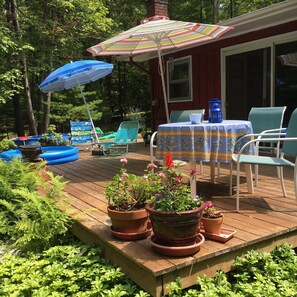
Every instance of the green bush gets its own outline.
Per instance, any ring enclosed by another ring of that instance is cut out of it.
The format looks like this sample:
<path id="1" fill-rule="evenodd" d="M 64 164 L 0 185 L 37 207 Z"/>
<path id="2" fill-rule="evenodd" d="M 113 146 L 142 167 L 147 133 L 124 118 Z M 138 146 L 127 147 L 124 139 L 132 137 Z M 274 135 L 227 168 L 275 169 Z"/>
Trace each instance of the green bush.
<path id="1" fill-rule="evenodd" d="M 53 247 L 41 253 L 30 253 L 25 256 L 15 256 L 11 254 L 6 254 L 0 262 L 0 296 L 54 296 L 58 297 L 69 296 L 83 297 L 92 296 L 132 296 L 145 297 L 149 295 L 138 287 L 117 268 L 112 265 L 105 259 L 101 255 L 101 250 L 97 247 L 87 246 L 76 241 L 65 245 L 61 245 Z"/>
<path id="2" fill-rule="evenodd" d="M 180 278 L 168 285 L 170 292 L 169 296 L 202 297 L 287 297 L 293 297 L 297 296 L 297 257 L 292 247 L 288 244 L 283 244 L 275 248 L 271 253 L 263 252 L 249 251 L 245 256 L 236 258 L 234 262 L 235 270 L 231 271 L 228 277 L 223 271 L 218 271 L 214 278 L 198 277 L 197 286 L 186 290 L 181 290 Z"/>
<path id="3" fill-rule="evenodd" d="M 59 197 L 59 204 L 63 199 L 63 190 L 64 184 L 59 176 L 54 176 L 49 171 L 47 174 L 50 180 L 45 180 L 41 174 L 44 170 L 45 163 L 25 163 L 16 158 L 10 162 L 0 161 L 0 239 L 10 241 L 14 248 L 25 250 L 41 250 L 55 243 L 59 236 L 65 234 L 71 224 L 71 220 L 65 211 L 61 211 L 56 202 L 56 198 Z"/>
<path id="4" fill-rule="evenodd" d="M 4 151 L 6 151 L 12 149 L 16 149 L 17 147 L 17 146 L 14 141 L 6 138 L 0 141 L 0 153 Z"/>

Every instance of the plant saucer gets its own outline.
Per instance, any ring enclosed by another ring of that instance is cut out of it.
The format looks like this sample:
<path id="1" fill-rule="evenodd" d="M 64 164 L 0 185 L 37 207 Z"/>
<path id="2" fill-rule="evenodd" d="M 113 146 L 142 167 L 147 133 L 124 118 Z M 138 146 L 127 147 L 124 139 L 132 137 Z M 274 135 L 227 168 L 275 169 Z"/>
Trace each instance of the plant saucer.
<path id="1" fill-rule="evenodd" d="M 113 229 L 112 225 L 110 228 L 112 235 L 116 238 L 123 240 L 130 241 L 143 239 L 147 237 L 151 234 L 152 230 L 152 228 L 153 227 L 149 226 L 148 227 L 145 231 L 137 233 L 128 233 L 120 232 L 113 230 Z"/>
<path id="2" fill-rule="evenodd" d="M 204 243 L 205 239 L 203 235 L 199 233 L 196 240 L 196 243 L 192 245 L 184 246 L 176 246 L 178 247 L 161 245 L 155 235 L 151 235 L 151 243 L 154 249 L 159 253 L 163 255 L 175 257 L 181 257 L 188 256 L 192 255 L 196 253 L 200 250 L 200 246 Z"/>
<path id="3" fill-rule="evenodd" d="M 221 230 L 221 234 L 207 233 L 204 229 L 202 225 L 200 228 L 200 231 L 205 237 L 206 238 L 217 241 L 223 242 L 223 243 L 227 241 L 233 237 L 233 236 L 236 232 L 236 230 L 224 228 L 222 226 Z"/>

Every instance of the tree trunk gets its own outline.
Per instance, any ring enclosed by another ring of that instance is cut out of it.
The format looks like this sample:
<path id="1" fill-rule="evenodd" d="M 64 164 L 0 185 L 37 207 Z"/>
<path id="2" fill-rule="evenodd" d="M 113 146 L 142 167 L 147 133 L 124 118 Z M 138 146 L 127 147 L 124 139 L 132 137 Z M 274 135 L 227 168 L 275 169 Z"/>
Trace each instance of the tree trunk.
<path id="1" fill-rule="evenodd" d="M 30 134 L 32 135 L 36 135 L 37 133 L 36 121 L 35 120 L 33 111 L 32 104 L 30 89 L 28 75 L 27 65 L 27 61 L 25 57 L 20 60 L 22 66 L 23 74 L 23 81 L 26 100 L 28 119 Z M 17 33 L 20 43 L 22 43 L 22 41 L 19 24 L 18 20 L 17 5 L 17 1 L 15 0 L 6 0 L 7 7 L 9 8 L 9 12 L 8 12 L 12 21 L 12 26 L 13 30 Z"/>
<path id="2" fill-rule="evenodd" d="M 214 17 L 214 24 L 217 24 L 219 21 L 219 0 L 213 0 Z"/>
<path id="3" fill-rule="evenodd" d="M 18 136 L 22 136 L 25 135 L 24 126 L 23 124 L 22 111 L 19 94 L 14 94 L 12 99 L 13 109 L 14 110 L 15 126 L 16 132 Z M 6 0 L 6 16 L 8 24 L 13 23 L 15 18 L 13 13 L 12 4 L 10 0 Z M 12 30 L 14 30 L 13 27 L 15 26 L 11 25 Z M 11 57 L 7 57 L 8 59 Z"/>
<path id="4" fill-rule="evenodd" d="M 50 116 L 51 98 L 51 92 L 49 92 L 45 95 L 42 95 L 41 106 L 41 114 L 42 114 L 40 126 L 41 126 L 41 130 L 40 132 L 41 134 L 48 133 L 48 129 L 50 122 Z M 48 63 L 49 63 L 51 67 L 50 67 L 52 70 L 52 57 L 51 55 L 48 59 Z M 46 60 L 45 58 L 42 60 Z"/>
<path id="5" fill-rule="evenodd" d="M 25 135 L 24 127 L 23 123 L 22 114 L 22 110 L 20 102 L 19 94 L 14 94 L 12 102 L 13 104 L 14 114 L 15 118 L 15 122 L 16 132 L 18 136 L 22 136 Z"/>
<path id="6" fill-rule="evenodd" d="M 44 133 L 48 133 L 48 129 L 50 122 L 50 114 L 51 96 L 51 92 L 50 92 L 46 94 L 46 101 L 42 101 L 43 107 L 42 127 L 42 134 Z"/>
<path id="7" fill-rule="evenodd" d="M 27 110 L 28 120 L 30 135 L 37 135 L 37 128 L 33 110 L 31 96 L 30 88 L 29 83 L 27 67 L 27 63 L 26 58 L 23 58 L 22 61 L 23 70 L 24 74 L 24 84 L 26 99 Z"/>

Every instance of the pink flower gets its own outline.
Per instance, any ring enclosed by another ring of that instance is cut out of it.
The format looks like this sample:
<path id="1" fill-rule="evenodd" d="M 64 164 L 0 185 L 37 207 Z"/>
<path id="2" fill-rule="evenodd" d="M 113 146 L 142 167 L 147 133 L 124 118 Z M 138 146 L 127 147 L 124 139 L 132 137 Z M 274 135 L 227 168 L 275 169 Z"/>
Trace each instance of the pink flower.
<path id="1" fill-rule="evenodd" d="M 121 158 L 120 161 L 122 164 L 127 164 L 128 162 L 129 161 L 125 158 Z"/>
<path id="2" fill-rule="evenodd" d="M 119 179 L 119 181 L 123 182 L 125 179 L 125 178 L 129 176 L 127 173 L 122 173 L 122 174 Z"/>
<path id="3" fill-rule="evenodd" d="M 151 163 L 150 163 L 147 165 L 147 169 L 150 170 L 157 168 L 157 166 L 155 164 Z"/>
<path id="4" fill-rule="evenodd" d="M 160 178 L 165 178 L 165 174 L 163 172 L 159 172 L 158 175 Z"/>

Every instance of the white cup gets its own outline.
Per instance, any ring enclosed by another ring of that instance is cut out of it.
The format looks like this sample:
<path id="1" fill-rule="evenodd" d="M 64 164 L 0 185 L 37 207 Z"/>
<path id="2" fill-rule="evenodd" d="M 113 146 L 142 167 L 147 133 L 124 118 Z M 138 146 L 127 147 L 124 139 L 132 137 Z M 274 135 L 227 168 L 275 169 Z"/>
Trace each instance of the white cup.
<path id="1" fill-rule="evenodd" d="M 202 119 L 202 114 L 193 113 L 189 115 L 190 120 L 191 124 L 197 124 L 201 123 Z"/>

